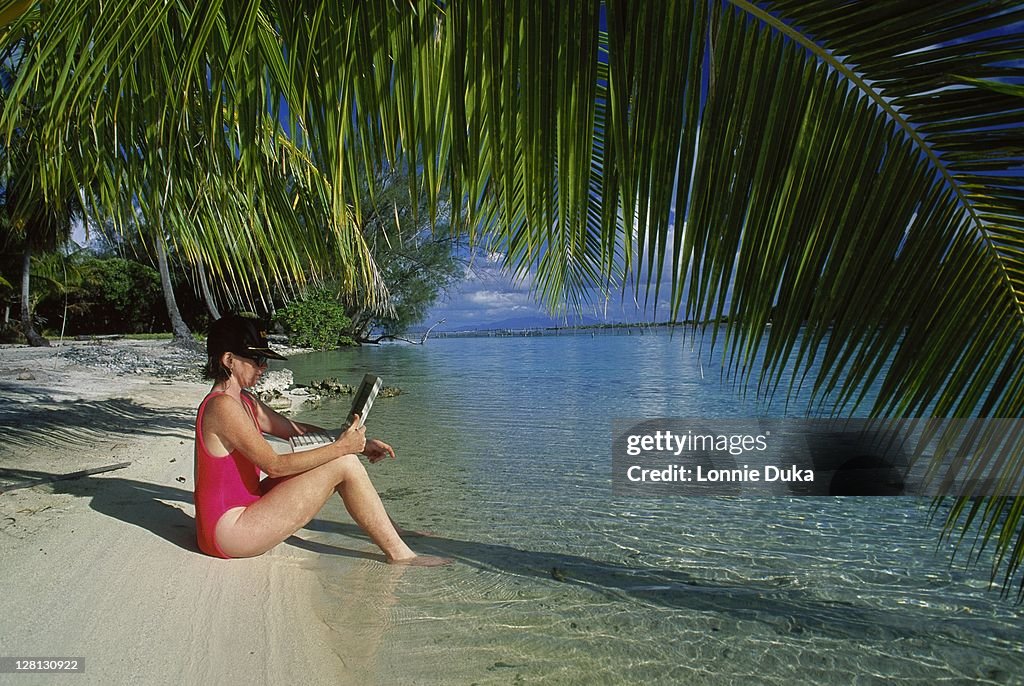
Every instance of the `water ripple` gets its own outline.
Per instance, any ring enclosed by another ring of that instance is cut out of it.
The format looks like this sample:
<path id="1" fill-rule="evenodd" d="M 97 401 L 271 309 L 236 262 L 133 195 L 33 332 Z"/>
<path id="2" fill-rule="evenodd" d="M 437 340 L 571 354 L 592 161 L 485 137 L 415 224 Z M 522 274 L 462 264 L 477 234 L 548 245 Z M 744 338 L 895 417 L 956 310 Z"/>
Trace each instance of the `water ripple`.
<path id="1" fill-rule="evenodd" d="M 296 379 L 327 375 L 355 381 L 368 369 L 403 388 L 403 395 L 375 404 L 369 431 L 393 442 L 400 458 L 369 468 L 387 506 L 398 521 L 438 532 L 438 537 L 415 541 L 416 548 L 457 558 L 458 564 L 442 572 L 420 570 L 398 576 L 366 572 L 328 583 L 326 594 L 341 605 L 353 591 L 374 598 L 375 620 L 362 622 L 376 642 L 372 661 L 384 680 L 396 683 L 707 684 L 848 684 L 1023 683 L 1024 610 L 989 592 L 985 557 L 974 569 L 949 564 L 949 547 L 936 548 L 937 530 L 928 524 L 928 503 L 908 498 L 730 498 L 624 499 L 613 496 L 610 481 L 610 430 L 612 418 L 631 416 L 753 417 L 760 409 L 717 385 L 717 372 L 705 364 L 705 382 L 694 355 L 677 336 L 523 340 L 456 339 L 315 357 L 309 369 L 295 368 Z M 336 504 L 316 531 L 334 546 L 368 545 Z M 306 418 L 326 424 L 346 408 L 328 403 Z M 324 555 L 324 580 L 341 573 Z"/>

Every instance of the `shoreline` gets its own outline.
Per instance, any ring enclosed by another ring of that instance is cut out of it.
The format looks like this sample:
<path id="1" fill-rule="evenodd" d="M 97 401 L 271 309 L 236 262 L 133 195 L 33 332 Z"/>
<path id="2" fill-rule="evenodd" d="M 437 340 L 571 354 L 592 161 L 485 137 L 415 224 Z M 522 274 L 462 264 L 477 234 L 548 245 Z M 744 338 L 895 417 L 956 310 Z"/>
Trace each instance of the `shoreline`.
<path id="1" fill-rule="evenodd" d="M 84 683 L 285 683 L 300 673 L 309 684 L 365 683 L 374 677 L 354 671 L 336 651 L 337 637 L 320 617 L 316 602 L 322 592 L 315 571 L 317 554 L 286 543 L 255 559 L 225 561 L 202 555 L 195 545 L 192 460 L 194 412 L 209 386 L 179 378 L 179 357 L 166 341 L 120 341 L 70 342 L 50 348 L 0 346 L 0 389 L 6 401 L 0 408 L 0 485 L 128 462 L 127 468 L 0 493 L 0 551 L 8 600 L 0 624 L 0 641 L 8 658 L 84 658 Z M 21 674 L 18 684 L 52 683 L 53 674 Z M 134 361 L 148 362 L 127 373 Z"/>

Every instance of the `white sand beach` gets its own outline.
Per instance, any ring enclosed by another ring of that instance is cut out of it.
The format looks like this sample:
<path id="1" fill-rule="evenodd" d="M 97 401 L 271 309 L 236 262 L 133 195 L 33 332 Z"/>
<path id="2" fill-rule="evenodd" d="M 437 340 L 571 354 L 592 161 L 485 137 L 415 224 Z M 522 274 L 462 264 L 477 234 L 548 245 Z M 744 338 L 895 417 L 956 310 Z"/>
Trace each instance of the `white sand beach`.
<path id="1" fill-rule="evenodd" d="M 31 658 L 84 658 L 84 673 L 72 677 L 75 684 L 276 684 L 287 683 L 322 684 L 373 683 L 373 676 L 362 672 L 358 645 L 351 656 L 336 652 L 341 643 L 317 611 L 318 586 L 311 566 L 317 554 L 285 543 L 257 559 L 225 561 L 204 556 L 196 548 L 193 518 L 193 416 L 207 385 L 156 376 L 167 342 L 109 341 L 42 349 L 0 346 L 0 489 L 15 482 L 130 462 L 127 468 L 0 493 L 0 567 L 4 589 L 0 628 L 1 656 Z M 75 362 L 66 352 L 77 346 L 94 358 L 127 354 L 143 363 L 130 373 Z M 20 674 L 0 677 L 0 682 L 20 684 L 64 683 L 68 676 Z M 356 571 L 367 561 L 343 561 Z"/>

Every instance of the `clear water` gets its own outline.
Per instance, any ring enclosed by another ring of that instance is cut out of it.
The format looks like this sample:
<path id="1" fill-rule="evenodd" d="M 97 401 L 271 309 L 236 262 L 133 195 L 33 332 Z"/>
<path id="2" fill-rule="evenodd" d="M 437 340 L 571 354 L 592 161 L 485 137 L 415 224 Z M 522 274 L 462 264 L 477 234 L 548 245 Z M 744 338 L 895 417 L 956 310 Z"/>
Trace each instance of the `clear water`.
<path id="1" fill-rule="evenodd" d="M 936 547 L 939 530 L 928 522 L 928 502 L 907 498 L 713 498 L 627 499 L 612 497 L 610 478 L 611 421 L 618 417 L 750 417 L 766 411 L 719 382 L 719 370 L 708 366 L 680 335 L 634 330 L 630 336 L 433 339 L 424 346 L 387 346 L 301 356 L 286 363 L 300 382 L 332 375 L 353 384 L 373 370 L 404 393 L 374 405 L 368 431 L 394 444 L 400 459 L 369 467 L 392 517 L 406 526 L 430 530 L 436 537 L 410 541 L 417 550 L 455 557 L 459 564 L 441 569 L 399 569 L 349 556 L 374 549 L 334 501 L 295 543 L 319 551 L 323 620 L 335 633 L 337 651 L 348 664 L 381 683 L 722 684 L 845 684 L 1024 683 L 1024 610 L 989 589 L 987 560 L 972 568 L 950 564 L 949 546 Z M 301 419 L 335 426 L 348 405 L 343 399 L 303 413 Z"/>

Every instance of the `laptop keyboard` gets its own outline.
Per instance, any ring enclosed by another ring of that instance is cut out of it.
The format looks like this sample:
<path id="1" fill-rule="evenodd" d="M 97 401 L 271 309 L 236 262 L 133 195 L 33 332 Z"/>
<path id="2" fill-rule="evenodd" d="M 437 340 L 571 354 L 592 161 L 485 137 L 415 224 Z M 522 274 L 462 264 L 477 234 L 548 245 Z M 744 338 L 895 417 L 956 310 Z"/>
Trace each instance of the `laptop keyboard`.
<path id="1" fill-rule="evenodd" d="M 321 432 L 311 432 L 305 434 L 291 437 L 289 441 L 294 449 L 307 449 L 317 447 L 331 443 L 333 440 L 329 434 Z"/>

